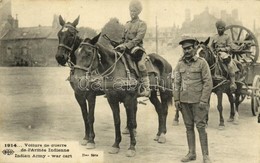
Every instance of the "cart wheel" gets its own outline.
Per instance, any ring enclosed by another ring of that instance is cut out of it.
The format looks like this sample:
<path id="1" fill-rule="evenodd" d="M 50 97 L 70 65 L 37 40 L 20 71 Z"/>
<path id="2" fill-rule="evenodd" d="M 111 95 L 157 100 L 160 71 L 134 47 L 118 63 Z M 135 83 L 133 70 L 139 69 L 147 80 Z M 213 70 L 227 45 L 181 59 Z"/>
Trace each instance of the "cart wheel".
<path id="1" fill-rule="evenodd" d="M 251 107 L 252 113 L 255 117 L 256 116 L 256 112 L 258 112 L 258 108 L 260 105 L 260 75 L 256 75 L 254 78 L 252 86 L 253 87 L 251 101 Z"/>
<path id="2" fill-rule="evenodd" d="M 232 41 L 232 43 L 241 47 L 242 46 L 243 48 L 239 50 L 237 51 L 239 52 L 232 52 L 233 56 L 233 58 L 237 59 L 239 61 L 249 63 L 251 64 L 256 62 L 258 58 L 259 52 L 259 48 L 257 39 L 255 35 L 248 29 L 242 26 L 238 25 L 230 25 L 226 27 L 225 33 L 226 33 L 231 37 Z"/>

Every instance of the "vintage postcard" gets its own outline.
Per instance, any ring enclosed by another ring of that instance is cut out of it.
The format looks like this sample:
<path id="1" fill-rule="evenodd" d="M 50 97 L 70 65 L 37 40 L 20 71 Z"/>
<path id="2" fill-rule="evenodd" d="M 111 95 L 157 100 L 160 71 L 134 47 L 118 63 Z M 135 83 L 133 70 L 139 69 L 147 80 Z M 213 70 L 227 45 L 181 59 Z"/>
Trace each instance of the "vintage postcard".
<path id="1" fill-rule="evenodd" d="M 195 160 L 194 163 L 204 162 L 221 163 L 260 163 L 259 105 L 260 75 L 259 45 L 260 39 L 260 1 L 254 0 L 163 0 L 159 1 L 155 0 L 0 0 L 0 163 L 54 162 L 85 163 L 119 163 L 123 162 L 172 163 Z"/>

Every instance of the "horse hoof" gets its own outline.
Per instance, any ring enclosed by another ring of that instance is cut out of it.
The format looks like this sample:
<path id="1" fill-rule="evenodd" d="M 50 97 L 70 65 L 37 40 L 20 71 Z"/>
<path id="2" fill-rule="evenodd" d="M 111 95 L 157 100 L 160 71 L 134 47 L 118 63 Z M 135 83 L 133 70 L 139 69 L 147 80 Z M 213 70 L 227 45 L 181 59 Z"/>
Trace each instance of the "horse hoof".
<path id="1" fill-rule="evenodd" d="M 178 126 L 179 125 L 179 121 L 174 120 L 172 124 L 174 126 Z"/>
<path id="2" fill-rule="evenodd" d="M 129 129 L 127 127 L 123 129 L 122 134 L 130 134 Z"/>
<path id="3" fill-rule="evenodd" d="M 119 153 L 119 148 L 114 147 L 113 146 L 109 152 L 109 154 L 115 154 Z"/>
<path id="4" fill-rule="evenodd" d="M 238 120 L 234 120 L 233 124 L 236 125 L 240 124 L 239 123 L 239 121 Z"/>
<path id="5" fill-rule="evenodd" d="M 82 146 L 86 146 L 88 141 L 85 139 L 84 139 L 80 141 L 80 143 Z"/>
<path id="6" fill-rule="evenodd" d="M 234 120 L 234 118 L 230 118 L 226 121 L 229 122 L 233 122 Z"/>
<path id="7" fill-rule="evenodd" d="M 154 141 L 158 141 L 159 140 L 159 136 L 157 134 L 156 137 L 155 136 Z"/>
<path id="8" fill-rule="evenodd" d="M 95 143 L 87 143 L 86 145 L 86 149 L 94 149 L 95 147 Z"/>
<path id="9" fill-rule="evenodd" d="M 164 133 L 163 133 L 159 136 L 158 143 L 165 143 L 166 141 L 166 137 Z"/>
<path id="10" fill-rule="evenodd" d="M 220 130 L 224 130 L 225 128 L 225 126 L 223 125 L 219 125 L 218 129 Z"/>
<path id="11" fill-rule="evenodd" d="M 136 153 L 136 151 L 135 150 L 131 150 L 129 149 L 126 154 L 127 157 L 134 157 Z"/>

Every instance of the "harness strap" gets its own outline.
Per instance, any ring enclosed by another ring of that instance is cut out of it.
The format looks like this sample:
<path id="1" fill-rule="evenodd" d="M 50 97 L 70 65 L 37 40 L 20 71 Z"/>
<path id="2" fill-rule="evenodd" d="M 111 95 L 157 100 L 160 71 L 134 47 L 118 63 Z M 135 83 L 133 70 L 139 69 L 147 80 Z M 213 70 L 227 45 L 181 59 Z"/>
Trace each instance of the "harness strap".
<path id="1" fill-rule="evenodd" d="M 64 27 L 69 27 L 75 30 L 76 34 L 77 33 L 79 32 L 76 27 L 73 26 L 69 24 L 65 24 Z"/>
<path id="2" fill-rule="evenodd" d="M 112 65 L 105 71 L 101 74 L 101 76 L 106 77 L 113 73 L 116 67 L 116 63 L 119 61 L 122 56 L 121 54 L 119 57 L 120 58 L 117 58 L 117 54 L 115 50 L 115 62 L 112 64 L 114 65 Z M 111 71 L 109 70 L 112 69 Z"/>
<path id="3" fill-rule="evenodd" d="M 81 67 L 77 65 L 74 65 L 73 68 L 83 70 L 87 72 L 89 72 L 90 68 Z"/>
<path id="4" fill-rule="evenodd" d="M 126 62 L 126 60 L 124 54 L 123 54 L 119 52 L 117 54 L 121 55 L 122 56 L 121 59 L 125 67 L 126 72 L 127 74 L 127 76 L 130 80 L 130 71 Z"/>
<path id="5" fill-rule="evenodd" d="M 73 47 L 70 47 L 64 44 L 59 44 L 58 47 L 62 47 L 70 51 L 74 50 L 71 48 Z"/>

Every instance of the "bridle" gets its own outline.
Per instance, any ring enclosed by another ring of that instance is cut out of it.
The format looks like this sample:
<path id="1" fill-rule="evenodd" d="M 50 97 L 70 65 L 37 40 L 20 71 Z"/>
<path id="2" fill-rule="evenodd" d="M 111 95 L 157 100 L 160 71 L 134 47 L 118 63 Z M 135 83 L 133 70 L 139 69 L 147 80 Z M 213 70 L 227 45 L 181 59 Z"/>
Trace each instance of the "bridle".
<path id="1" fill-rule="evenodd" d="M 204 50 L 204 48 L 200 45 L 199 44 L 197 51 L 196 52 L 199 57 L 201 55 L 199 55 L 202 50 Z M 216 66 L 217 63 L 215 62 L 211 65 L 209 65 L 210 69 L 210 70 L 214 70 Z M 206 46 L 205 47 L 207 52 L 208 50 L 208 53 L 212 53 L 212 51 Z"/>
<path id="2" fill-rule="evenodd" d="M 94 71 L 97 73 L 96 74 L 103 77 L 107 77 L 114 72 L 114 71 L 116 67 L 117 62 L 121 59 L 124 54 L 120 53 L 117 53 L 115 50 L 115 62 L 101 74 L 100 74 L 97 69 L 97 71 L 93 70 L 93 71 L 91 71 L 92 67 L 93 64 L 95 59 L 96 59 L 97 56 L 99 61 L 99 66 L 100 64 L 103 68 L 103 66 L 101 62 L 101 56 L 98 51 L 98 47 L 89 43 L 85 42 L 83 42 L 79 45 L 82 46 L 89 46 L 93 48 L 94 48 L 94 54 L 91 60 L 91 64 L 87 67 L 77 66 L 79 65 L 74 65 L 75 70 L 76 69 L 79 69 L 84 71 L 86 72 L 86 76 L 92 75 L 90 74 Z M 119 54 L 119 58 L 118 56 Z"/>
<path id="3" fill-rule="evenodd" d="M 79 45 L 81 46 L 85 45 L 89 46 L 94 49 L 94 53 L 92 58 L 91 59 L 90 65 L 87 67 L 83 67 L 76 64 L 72 67 L 75 69 L 79 69 L 82 70 L 86 72 L 86 75 L 90 75 L 92 71 L 91 71 L 95 58 L 96 60 L 96 55 L 98 58 L 100 62 L 100 54 L 98 52 L 98 48 L 95 46 L 91 44 L 86 42 L 83 42 Z"/>
<path id="4" fill-rule="evenodd" d="M 214 56 L 214 54 L 210 49 L 209 47 L 205 46 L 206 50 L 206 52 L 207 50 L 209 54 L 210 52 L 212 56 L 213 55 L 215 59 L 215 62 L 211 65 L 209 67 L 212 72 L 213 70 L 215 74 L 215 70 L 218 65 L 219 59 L 215 57 L 219 57 L 218 56 Z M 212 88 L 212 90 L 213 90 L 219 87 L 220 86 L 221 86 L 227 83 L 228 80 L 224 79 L 222 81 Z M 204 49 L 203 47 L 199 45 L 196 53 L 199 55 L 202 50 L 204 50 Z"/>
<path id="5" fill-rule="evenodd" d="M 65 24 L 63 27 L 63 28 L 65 27 L 72 28 L 73 30 L 73 31 L 72 33 L 69 29 L 69 33 L 70 31 L 74 36 L 72 44 L 72 46 L 70 47 L 62 43 L 59 43 L 58 48 L 60 47 L 65 49 L 68 50 L 69 54 L 68 58 L 69 58 L 67 62 L 69 66 L 69 67 L 73 67 L 74 65 L 74 64 L 71 60 L 71 52 L 73 51 L 77 37 L 78 30 L 73 26 L 69 24 Z"/>

